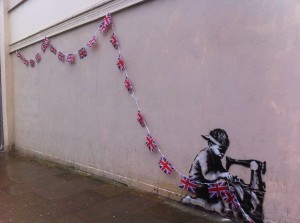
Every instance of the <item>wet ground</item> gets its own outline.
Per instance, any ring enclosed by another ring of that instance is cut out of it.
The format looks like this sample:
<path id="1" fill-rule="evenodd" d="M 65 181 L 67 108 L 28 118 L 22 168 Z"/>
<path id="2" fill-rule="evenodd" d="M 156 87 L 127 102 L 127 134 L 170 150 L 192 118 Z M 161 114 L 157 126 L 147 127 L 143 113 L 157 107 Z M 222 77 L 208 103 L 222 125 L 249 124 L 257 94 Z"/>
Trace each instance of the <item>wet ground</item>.
<path id="1" fill-rule="evenodd" d="M 29 223 L 108 223 L 113 222 L 117 223 L 121 222 L 140 223 L 191 223 L 230 222 L 218 215 L 208 213 L 156 195 L 143 192 L 130 188 L 125 185 L 103 178 L 92 176 L 48 162 L 31 160 L 23 157 L 13 152 L 9 153 L 0 153 L 0 223 L 8 222 Z"/>

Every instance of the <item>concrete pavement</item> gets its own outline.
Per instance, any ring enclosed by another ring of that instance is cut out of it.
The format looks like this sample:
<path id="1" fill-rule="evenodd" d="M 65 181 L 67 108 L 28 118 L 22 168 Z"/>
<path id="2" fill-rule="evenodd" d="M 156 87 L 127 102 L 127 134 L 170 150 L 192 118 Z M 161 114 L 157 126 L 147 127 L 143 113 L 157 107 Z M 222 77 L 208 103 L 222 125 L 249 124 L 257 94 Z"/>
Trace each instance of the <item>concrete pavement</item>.
<path id="1" fill-rule="evenodd" d="M 230 220 L 223 218 L 216 214 L 204 212 L 198 209 L 184 205 L 179 202 L 173 201 L 154 194 L 147 193 L 136 190 L 127 186 L 104 178 L 92 176 L 48 162 L 37 161 L 22 157 L 14 152 L 8 153 L 0 153 L 0 223 L 12 222 L 23 223 L 108 223 L 113 222 L 117 223 L 121 222 L 140 223 L 185 223 L 230 222 Z"/>

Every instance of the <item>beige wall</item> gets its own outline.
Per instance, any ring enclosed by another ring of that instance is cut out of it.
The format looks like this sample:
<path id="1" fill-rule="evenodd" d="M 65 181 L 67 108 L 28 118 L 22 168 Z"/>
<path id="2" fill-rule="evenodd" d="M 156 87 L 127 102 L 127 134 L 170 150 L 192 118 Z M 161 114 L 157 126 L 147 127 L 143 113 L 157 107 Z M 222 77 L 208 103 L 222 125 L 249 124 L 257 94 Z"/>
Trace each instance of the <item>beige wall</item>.
<path id="1" fill-rule="evenodd" d="M 285 1 L 278 0 L 268 1 L 205 1 L 177 1 L 151 1 L 114 14 L 113 16 L 130 76 L 139 98 L 142 111 L 158 144 L 167 157 L 179 169 L 186 175 L 195 156 L 206 144 L 200 135 L 218 127 L 223 128 L 228 132 L 231 142 L 227 155 L 239 159 L 255 159 L 267 162 L 267 173 L 263 177 L 266 182 L 266 191 L 264 205 L 265 219 L 269 222 L 300 222 L 300 192 L 296 189 L 299 185 L 300 157 L 299 145 L 300 107 L 298 101 L 300 77 L 299 73 L 300 39 L 300 2 L 295 0 Z M 179 176 L 175 174 L 168 177 L 159 170 L 157 163 L 159 159 L 158 153 L 149 153 L 144 142 L 146 131 L 140 127 L 136 121 L 136 108 L 133 100 L 124 89 L 122 76 L 116 67 L 117 53 L 109 43 L 109 34 L 99 39 L 99 45 L 88 52 L 88 57 L 82 60 L 78 59 L 76 65 L 63 64 L 48 51 L 34 69 L 25 67 L 19 59 L 13 56 L 13 76 L 15 144 L 17 148 L 30 150 L 85 167 L 89 170 L 96 169 L 113 174 L 129 182 L 137 181 L 170 191 L 185 194 L 178 189 Z M 73 52 L 79 49 L 94 32 L 99 25 L 97 21 L 50 39 L 60 49 Z M 40 49 L 40 43 L 25 48 L 22 52 L 30 58 Z M 248 169 L 234 168 L 232 173 L 243 177 L 247 182 L 250 176 Z M 21 38 L 12 30 L 13 40 Z M 32 14 L 25 14 L 29 22 L 33 18 Z M 13 29 L 21 25 L 16 23 Z"/>

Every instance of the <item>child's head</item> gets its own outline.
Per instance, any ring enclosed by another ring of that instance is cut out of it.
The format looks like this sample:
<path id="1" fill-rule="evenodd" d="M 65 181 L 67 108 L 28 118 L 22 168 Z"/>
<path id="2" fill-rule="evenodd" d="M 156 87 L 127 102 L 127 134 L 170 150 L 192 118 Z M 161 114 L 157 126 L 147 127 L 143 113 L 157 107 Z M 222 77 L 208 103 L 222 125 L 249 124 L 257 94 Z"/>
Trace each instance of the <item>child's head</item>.
<path id="1" fill-rule="evenodd" d="M 230 142 L 227 134 L 225 130 L 221 129 L 213 129 L 215 130 L 210 131 L 209 135 L 202 135 L 202 137 L 208 141 L 208 145 L 210 149 L 211 148 L 215 155 L 216 155 L 221 158 L 223 157 L 226 151 L 229 146 Z"/>

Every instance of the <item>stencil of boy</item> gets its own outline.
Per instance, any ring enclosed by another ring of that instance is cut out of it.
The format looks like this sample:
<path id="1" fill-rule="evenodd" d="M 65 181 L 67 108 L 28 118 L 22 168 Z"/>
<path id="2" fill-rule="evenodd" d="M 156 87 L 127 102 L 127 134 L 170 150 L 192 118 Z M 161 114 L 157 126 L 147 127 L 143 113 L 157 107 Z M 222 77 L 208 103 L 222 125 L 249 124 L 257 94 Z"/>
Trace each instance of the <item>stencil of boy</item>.
<path id="1" fill-rule="evenodd" d="M 230 143 L 228 136 L 225 130 L 218 128 L 210 131 L 209 135 L 201 135 L 206 141 L 207 139 L 208 146 L 199 152 L 195 158 L 191 166 L 189 173 L 189 177 L 193 180 L 200 183 L 214 183 L 219 180 L 222 179 L 230 180 L 232 177 L 225 169 L 222 164 L 221 160 L 228 148 Z M 182 199 L 182 203 L 196 205 L 204 208 L 208 210 L 215 211 L 222 214 L 226 213 L 224 204 L 220 198 L 210 198 L 207 185 L 201 184 L 196 190 L 195 194 L 193 197 L 189 195 Z"/>

